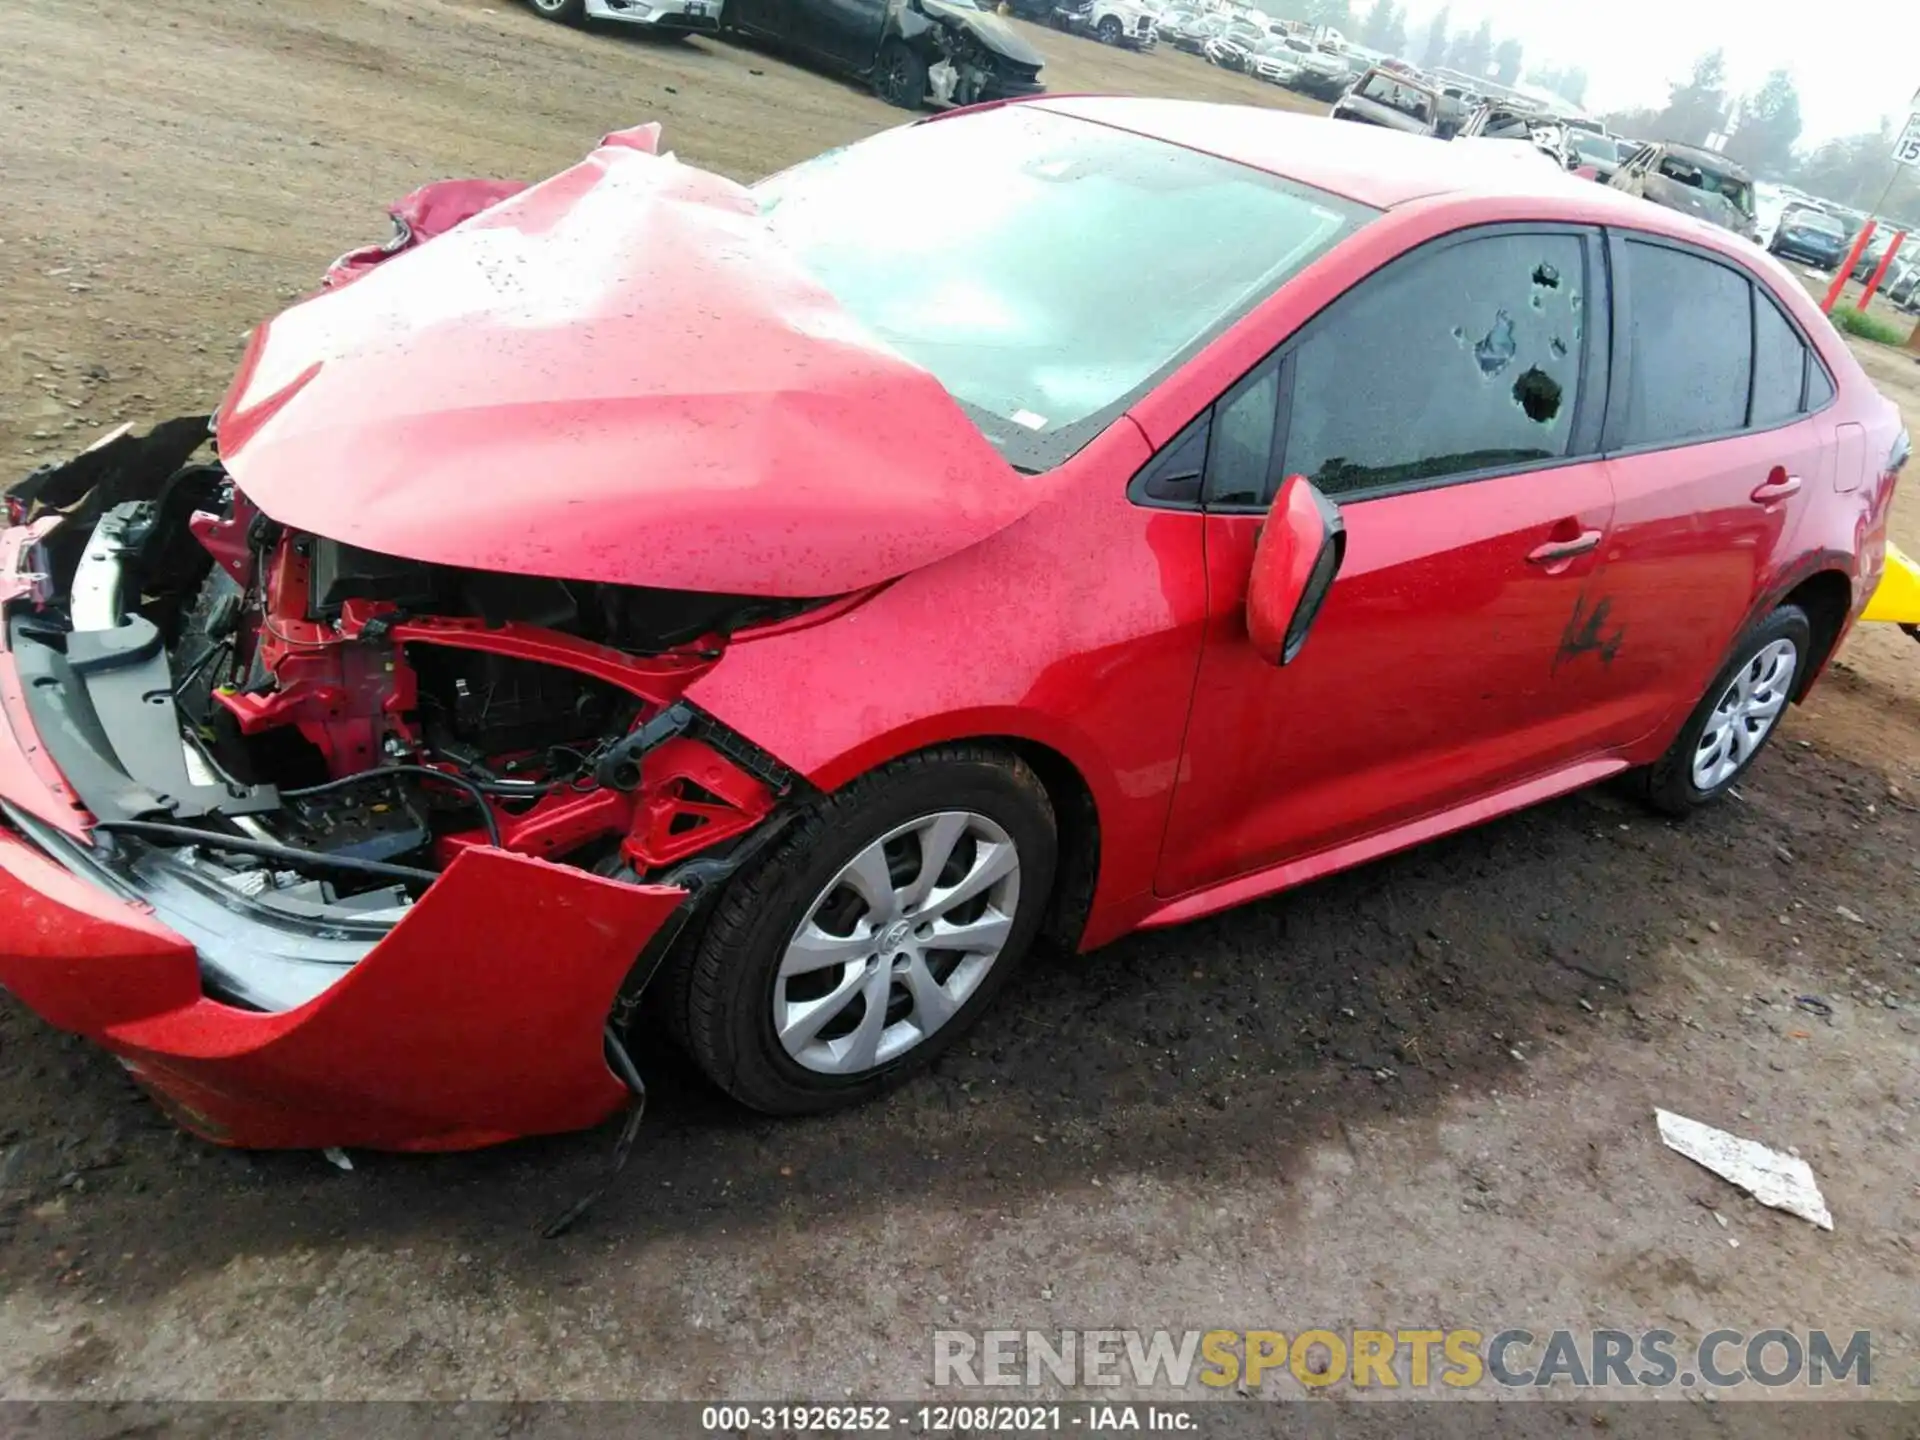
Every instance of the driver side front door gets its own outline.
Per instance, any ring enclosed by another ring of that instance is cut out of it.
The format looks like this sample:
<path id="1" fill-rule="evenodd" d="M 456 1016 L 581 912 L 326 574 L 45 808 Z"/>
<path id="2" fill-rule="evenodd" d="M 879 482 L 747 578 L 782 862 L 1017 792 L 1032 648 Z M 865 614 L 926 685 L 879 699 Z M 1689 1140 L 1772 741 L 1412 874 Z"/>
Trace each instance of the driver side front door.
<path id="1" fill-rule="evenodd" d="M 1612 483 L 1598 452 L 1607 345 L 1599 237 L 1574 226 L 1512 226 L 1434 240 L 1373 274 L 1319 315 L 1215 407 L 1205 493 L 1209 623 L 1155 892 L 1168 899 L 1290 863 L 1309 875 L 1338 853 L 1394 831 L 1410 844 L 1423 818 L 1449 829 L 1470 809 L 1597 754 L 1620 727 L 1606 673 L 1617 641 L 1595 582 L 1612 519 Z M 1300 655 L 1283 669 L 1265 663 L 1250 646 L 1243 610 L 1254 545 L 1277 478 L 1302 473 L 1342 509 L 1347 559 Z"/>

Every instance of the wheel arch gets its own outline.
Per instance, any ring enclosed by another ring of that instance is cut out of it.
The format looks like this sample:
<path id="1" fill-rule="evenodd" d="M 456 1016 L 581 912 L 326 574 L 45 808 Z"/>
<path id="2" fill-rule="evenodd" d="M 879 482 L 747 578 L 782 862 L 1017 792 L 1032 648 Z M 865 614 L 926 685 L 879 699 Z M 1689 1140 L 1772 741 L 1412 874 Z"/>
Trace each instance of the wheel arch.
<path id="1" fill-rule="evenodd" d="M 1033 724 L 1033 713 L 990 711 L 944 717 L 938 729 L 914 725 L 875 737 L 810 776 L 821 790 L 834 791 L 865 773 L 907 756 L 951 744 L 976 744 L 1002 750 L 1024 761 L 1041 780 L 1054 811 L 1059 839 L 1058 866 L 1041 937 L 1064 949 L 1077 950 L 1104 879 L 1111 879 L 1102 842 L 1104 817 L 1112 813 L 1110 790 L 1114 782 L 1090 741 L 1066 727 Z"/>
<path id="2" fill-rule="evenodd" d="M 1775 604 L 1796 604 L 1807 614 L 1813 633 L 1813 652 L 1793 699 L 1797 703 L 1803 701 L 1831 658 L 1847 629 L 1853 607 L 1853 583 L 1845 571 L 1835 568 L 1820 568 L 1798 580 Z"/>

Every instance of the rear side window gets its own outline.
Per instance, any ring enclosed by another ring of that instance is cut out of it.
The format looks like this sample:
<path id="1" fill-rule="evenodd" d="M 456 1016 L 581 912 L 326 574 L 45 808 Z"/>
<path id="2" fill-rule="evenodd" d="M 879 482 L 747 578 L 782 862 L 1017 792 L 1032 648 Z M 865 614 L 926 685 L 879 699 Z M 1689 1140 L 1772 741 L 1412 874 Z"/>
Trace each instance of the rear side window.
<path id="1" fill-rule="evenodd" d="M 1805 345 L 1777 307 L 1756 287 L 1752 287 L 1754 322 L 1754 370 L 1750 425 L 1758 429 L 1789 421 L 1801 412 L 1807 357 Z"/>
<path id="2" fill-rule="evenodd" d="M 1292 382 L 1283 473 L 1302 473 L 1333 496 L 1566 457 L 1571 449 L 1586 312 L 1583 241 L 1569 233 L 1500 233 L 1416 253 L 1361 284 L 1323 316 L 1291 357 Z"/>
<path id="3" fill-rule="evenodd" d="M 1630 312 L 1623 339 L 1632 358 L 1620 447 L 1633 448 L 1737 431 L 1745 424 L 1753 356 L 1750 286 L 1746 279 L 1729 267 L 1663 246 L 1628 241 L 1624 245 Z"/>
<path id="4" fill-rule="evenodd" d="M 1835 393 L 1831 380 L 1820 362 L 1815 358 L 1810 364 L 1808 372 L 1806 405 L 1809 411 L 1816 411 L 1833 401 Z"/>

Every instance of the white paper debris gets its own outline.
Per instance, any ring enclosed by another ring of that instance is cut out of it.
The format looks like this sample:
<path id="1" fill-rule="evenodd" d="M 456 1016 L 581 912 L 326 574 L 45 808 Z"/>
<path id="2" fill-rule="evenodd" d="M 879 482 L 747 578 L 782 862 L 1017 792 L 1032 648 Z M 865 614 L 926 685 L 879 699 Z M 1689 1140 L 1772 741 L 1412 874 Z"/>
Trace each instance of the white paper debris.
<path id="1" fill-rule="evenodd" d="M 323 1158 L 342 1170 L 351 1172 L 354 1168 L 349 1157 L 345 1151 L 338 1147 L 328 1147 L 322 1151 Z"/>
<path id="2" fill-rule="evenodd" d="M 1791 1213 L 1831 1232 L 1833 1221 L 1809 1164 L 1803 1160 L 1677 1114 L 1656 1108 L 1655 1114 L 1662 1142 L 1669 1148 L 1689 1158 L 1750 1193 L 1764 1205 Z"/>

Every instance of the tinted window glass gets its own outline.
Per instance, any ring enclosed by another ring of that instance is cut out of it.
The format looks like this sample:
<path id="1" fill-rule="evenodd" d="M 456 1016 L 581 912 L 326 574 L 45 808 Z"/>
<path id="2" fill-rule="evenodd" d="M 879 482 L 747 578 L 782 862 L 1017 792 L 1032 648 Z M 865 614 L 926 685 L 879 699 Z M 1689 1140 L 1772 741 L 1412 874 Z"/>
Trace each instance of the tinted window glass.
<path id="1" fill-rule="evenodd" d="M 1761 427 L 1777 424 L 1797 414 L 1801 408 L 1801 393 L 1806 361 L 1805 349 L 1796 332 L 1773 304 L 1756 290 L 1754 295 L 1755 349 L 1751 425 Z"/>
<path id="2" fill-rule="evenodd" d="M 1271 465 L 1272 445 L 1278 395 L 1278 365 L 1270 361 L 1245 380 L 1215 408 L 1208 468 L 1209 499 L 1217 505 L 1259 504 L 1266 499 L 1266 484 Z"/>
<path id="3" fill-rule="evenodd" d="M 1833 385 L 1822 364 L 1816 359 L 1811 359 L 1808 370 L 1806 404 L 1809 411 L 1818 410 L 1830 402 L 1834 397 Z"/>
<path id="4" fill-rule="evenodd" d="M 1569 452 L 1585 318 L 1582 241 L 1567 234 L 1485 236 L 1414 255 L 1365 282 L 1324 316 L 1296 352 L 1284 473 L 1303 473 L 1331 495 L 1564 456 Z"/>
<path id="5" fill-rule="evenodd" d="M 1201 486 L 1206 464 L 1209 411 L 1201 414 L 1149 463 L 1142 475 L 1141 489 L 1148 500 L 1197 505 L 1201 496 Z"/>
<path id="6" fill-rule="evenodd" d="M 1624 246 L 1631 308 L 1625 337 L 1632 359 L 1621 444 L 1631 447 L 1739 430 L 1746 419 L 1752 348 L 1749 283 L 1731 268 L 1665 247 L 1629 242 Z"/>

